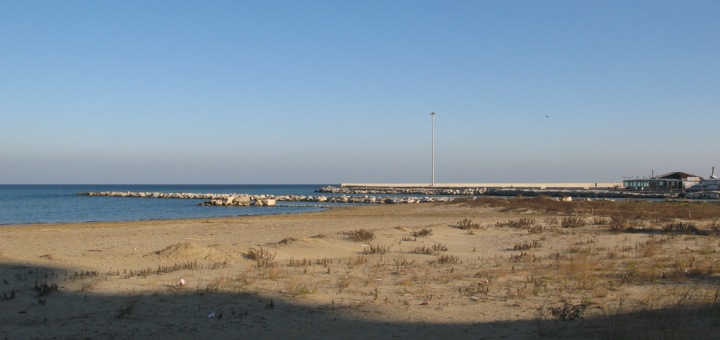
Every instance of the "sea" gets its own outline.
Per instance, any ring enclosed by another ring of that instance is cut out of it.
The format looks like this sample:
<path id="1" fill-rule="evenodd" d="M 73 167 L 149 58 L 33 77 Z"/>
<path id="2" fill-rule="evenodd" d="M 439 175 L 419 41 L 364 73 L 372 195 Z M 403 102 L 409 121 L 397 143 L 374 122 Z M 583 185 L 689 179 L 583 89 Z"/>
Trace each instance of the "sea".
<path id="1" fill-rule="evenodd" d="M 173 219 L 190 219 L 255 215 L 287 214 L 320 211 L 323 207 L 306 207 L 313 202 L 277 202 L 282 206 L 270 207 L 238 207 L 198 206 L 204 199 L 181 199 L 157 198 L 78 196 L 78 193 L 110 191 L 150 192 L 221 193 L 291 195 L 320 195 L 314 191 L 329 184 L 315 185 L 0 185 L 0 225 L 46 224 L 63 223 L 131 221 Z"/>

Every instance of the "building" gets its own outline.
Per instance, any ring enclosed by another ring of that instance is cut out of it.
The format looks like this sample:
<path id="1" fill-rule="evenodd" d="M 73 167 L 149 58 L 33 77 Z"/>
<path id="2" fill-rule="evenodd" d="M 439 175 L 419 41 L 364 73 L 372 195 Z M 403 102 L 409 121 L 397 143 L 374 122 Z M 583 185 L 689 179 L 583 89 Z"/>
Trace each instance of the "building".
<path id="1" fill-rule="evenodd" d="M 684 173 L 685 172 L 671 172 L 666 174 L 644 179 L 631 179 L 622 181 L 626 190 L 658 191 L 682 191 L 702 181 L 702 178 L 696 175 Z"/>

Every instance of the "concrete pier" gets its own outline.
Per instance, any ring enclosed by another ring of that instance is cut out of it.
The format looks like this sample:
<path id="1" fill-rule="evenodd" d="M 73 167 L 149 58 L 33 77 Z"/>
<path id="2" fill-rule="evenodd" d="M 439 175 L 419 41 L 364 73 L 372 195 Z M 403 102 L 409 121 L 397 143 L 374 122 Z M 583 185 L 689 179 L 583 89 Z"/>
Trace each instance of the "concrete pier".
<path id="1" fill-rule="evenodd" d="M 595 188 L 602 189 L 612 189 L 622 186 L 622 182 L 614 182 L 600 183 L 597 182 L 593 183 L 437 183 L 433 186 L 428 183 L 413 183 L 391 184 L 365 183 L 341 183 L 340 188 L 376 187 L 385 188 L 389 187 L 406 188 L 494 188 L 511 188 L 534 189 L 591 189 Z"/>

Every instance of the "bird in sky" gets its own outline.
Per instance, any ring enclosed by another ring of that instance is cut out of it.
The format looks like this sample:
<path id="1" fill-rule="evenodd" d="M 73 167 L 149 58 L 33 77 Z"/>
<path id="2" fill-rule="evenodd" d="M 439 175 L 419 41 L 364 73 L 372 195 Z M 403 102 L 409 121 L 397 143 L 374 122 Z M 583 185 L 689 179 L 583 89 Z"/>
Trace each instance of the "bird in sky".
<path id="1" fill-rule="evenodd" d="M 546 116 L 546 118 L 549 118 L 549 116 Z"/>

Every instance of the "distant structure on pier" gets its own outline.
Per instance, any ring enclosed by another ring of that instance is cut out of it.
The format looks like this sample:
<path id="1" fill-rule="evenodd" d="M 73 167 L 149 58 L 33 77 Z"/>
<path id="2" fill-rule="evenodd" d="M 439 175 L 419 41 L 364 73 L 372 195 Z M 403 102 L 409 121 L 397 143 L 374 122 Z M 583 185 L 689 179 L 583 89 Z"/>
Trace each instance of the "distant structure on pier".
<path id="1" fill-rule="evenodd" d="M 622 182 L 626 190 L 657 191 L 682 191 L 702 182 L 703 178 L 699 176 L 682 172 L 672 172 L 645 179 L 629 179 Z"/>

